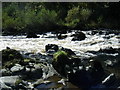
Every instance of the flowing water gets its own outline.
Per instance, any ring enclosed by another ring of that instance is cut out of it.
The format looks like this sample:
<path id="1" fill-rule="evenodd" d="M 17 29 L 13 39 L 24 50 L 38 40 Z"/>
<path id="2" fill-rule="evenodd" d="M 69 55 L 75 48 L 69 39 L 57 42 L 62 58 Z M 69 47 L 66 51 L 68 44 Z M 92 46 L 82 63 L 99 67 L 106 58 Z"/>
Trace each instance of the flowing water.
<path id="1" fill-rule="evenodd" d="M 7 48 L 5 47 L 10 47 L 10 48 L 22 51 L 29 52 L 40 53 L 44 54 L 45 52 L 45 45 L 50 44 L 56 44 L 65 48 L 68 48 L 73 50 L 74 51 L 78 52 L 83 53 L 87 51 L 97 51 L 101 49 L 99 48 L 103 49 L 107 47 L 119 48 L 120 46 L 120 39 L 119 41 L 120 36 L 119 35 L 111 34 L 107 35 L 103 34 L 101 35 L 97 34 L 93 35 L 88 35 L 92 32 L 90 31 L 83 31 L 86 35 L 87 38 L 85 40 L 79 41 L 72 41 L 70 40 L 74 37 L 71 37 L 71 34 L 74 34 L 74 32 L 67 33 L 68 38 L 61 40 L 56 39 L 58 38 L 54 38 L 55 35 L 50 33 L 46 33 L 46 34 L 43 38 L 43 35 L 37 35 L 41 37 L 39 38 L 26 38 L 26 36 L 0 36 L 0 41 L 1 45 L 0 46 L 0 50 Z"/>

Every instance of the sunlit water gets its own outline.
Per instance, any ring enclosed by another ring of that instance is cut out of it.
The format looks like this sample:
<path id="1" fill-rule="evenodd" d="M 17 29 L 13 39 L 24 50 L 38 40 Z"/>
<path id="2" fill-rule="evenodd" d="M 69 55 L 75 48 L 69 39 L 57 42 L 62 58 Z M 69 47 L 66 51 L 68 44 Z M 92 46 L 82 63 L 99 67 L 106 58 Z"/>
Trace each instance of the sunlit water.
<path id="1" fill-rule="evenodd" d="M 97 51 L 101 49 L 99 48 L 103 49 L 107 47 L 111 47 L 116 48 L 120 47 L 120 42 L 119 38 L 120 36 L 118 35 L 113 34 L 105 35 L 104 34 L 102 35 L 97 34 L 93 35 L 90 35 L 88 34 L 92 32 L 90 31 L 83 31 L 86 35 L 87 38 L 85 40 L 79 41 L 71 41 L 73 37 L 70 36 L 75 33 L 73 32 L 67 33 L 67 37 L 68 36 L 66 39 L 58 40 L 57 38 L 53 38 L 55 35 L 50 33 L 46 33 L 48 34 L 44 36 L 42 35 L 37 35 L 41 37 L 37 38 L 26 38 L 26 36 L 0 36 L 0 50 L 7 48 L 5 47 L 10 47 L 10 48 L 22 51 L 29 52 L 40 53 L 44 54 L 45 52 L 45 45 L 50 44 L 55 44 L 63 47 L 66 48 L 72 49 L 74 51 L 83 53 L 87 51 Z M 51 37 L 52 37 L 52 38 L 48 38 Z"/>

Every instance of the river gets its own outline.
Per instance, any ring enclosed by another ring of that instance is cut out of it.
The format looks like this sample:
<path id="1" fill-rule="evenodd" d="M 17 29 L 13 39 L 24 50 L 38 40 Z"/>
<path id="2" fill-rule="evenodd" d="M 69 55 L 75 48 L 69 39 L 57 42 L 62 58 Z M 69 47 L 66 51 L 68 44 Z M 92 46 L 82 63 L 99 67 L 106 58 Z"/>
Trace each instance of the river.
<path id="1" fill-rule="evenodd" d="M 119 48 L 120 46 L 120 35 L 111 34 L 107 35 L 104 34 L 104 33 L 100 35 L 101 34 L 90 35 L 91 31 L 83 31 L 86 35 L 87 38 L 85 40 L 79 41 L 71 41 L 72 38 L 74 38 L 70 36 L 75 33 L 73 32 L 71 32 L 66 34 L 68 37 L 64 39 L 60 40 L 53 36 L 56 36 L 50 32 L 43 36 L 44 35 L 37 35 L 41 37 L 39 38 L 26 38 L 26 36 L 0 36 L 0 41 L 1 45 L 0 46 L 0 50 L 5 49 L 7 47 L 11 47 L 9 48 L 14 49 L 27 52 L 40 53 L 44 54 L 45 52 L 45 45 L 50 44 L 55 44 L 63 47 L 66 48 L 72 49 L 74 51 L 78 52 L 83 53 L 87 51 L 97 51 L 101 49 L 103 49 L 107 47 Z"/>

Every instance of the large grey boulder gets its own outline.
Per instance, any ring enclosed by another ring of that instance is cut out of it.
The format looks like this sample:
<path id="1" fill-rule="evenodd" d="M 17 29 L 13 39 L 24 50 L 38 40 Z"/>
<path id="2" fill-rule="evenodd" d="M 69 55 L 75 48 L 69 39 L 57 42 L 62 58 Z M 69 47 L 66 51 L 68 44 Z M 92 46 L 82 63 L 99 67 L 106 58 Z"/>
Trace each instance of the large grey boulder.
<path id="1" fill-rule="evenodd" d="M 2 90 L 7 89 L 8 90 L 12 90 L 12 88 L 8 86 L 1 80 L 0 81 L 0 89 Z"/>
<path id="2" fill-rule="evenodd" d="M 5 77 L 0 77 L 0 80 L 1 88 L 6 88 L 11 89 L 11 87 L 14 87 L 16 82 L 16 81 L 20 79 L 19 76 L 3 76 Z"/>
<path id="3" fill-rule="evenodd" d="M 1 69 L 2 76 L 8 76 L 12 74 L 11 71 L 10 71 L 6 69 Z"/>
<path id="4" fill-rule="evenodd" d="M 14 66 L 10 69 L 12 72 L 17 72 L 23 70 L 24 67 L 19 64 L 17 64 Z"/>

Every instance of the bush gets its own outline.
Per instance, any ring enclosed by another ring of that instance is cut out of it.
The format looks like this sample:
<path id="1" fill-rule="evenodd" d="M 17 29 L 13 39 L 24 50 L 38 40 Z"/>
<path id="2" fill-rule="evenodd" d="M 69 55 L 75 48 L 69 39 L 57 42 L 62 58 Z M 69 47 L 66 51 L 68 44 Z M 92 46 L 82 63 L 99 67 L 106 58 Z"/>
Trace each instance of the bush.
<path id="1" fill-rule="evenodd" d="M 73 8 L 69 10 L 66 18 L 65 19 L 67 23 L 65 24 L 68 26 L 74 28 L 80 20 L 80 16 L 79 7 L 73 7 Z"/>
<path id="2" fill-rule="evenodd" d="M 67 17 L 65 18 L 66 22 L 66 25 L 73 28 L 78 27 L 79 24 L 80 26 L 79 27 L 83 26 L 82 25 L 82 24 L 86 24 L 86 22 L 90 16 L 91 14 L 91 10 L 90 10 L 87 8 L 83 9 L 85 8 L 81 8 L 78 6 L 79 7 L 74 7 L 68 11 Z"/>
<path id="3" fill-rule="evenodd" d="M 57 12 L 56 12 L 53 10 L 49 10 L 43 7 L 39 8 L 36 12 L 36 9 L 32 8 L 29 7 L 31 6 L 24 6 L 23 10 L 19 5 L 19 3 L 10 3 L 6 6 L 4 6 L 2 16 L 3 16 L 2 21 L 3 19 L 3 34 L 12 35 L 23 33 L 27 33 L 33 31 L 36 33 L 37 31 L 37 33 L 45 31 L 53 30 L 54 28 L 58 23 L 59 22 Z M 3 6 L 5 4 L 4 2 Z M 27 4 L 29 5 L 31 3 Z"/>

